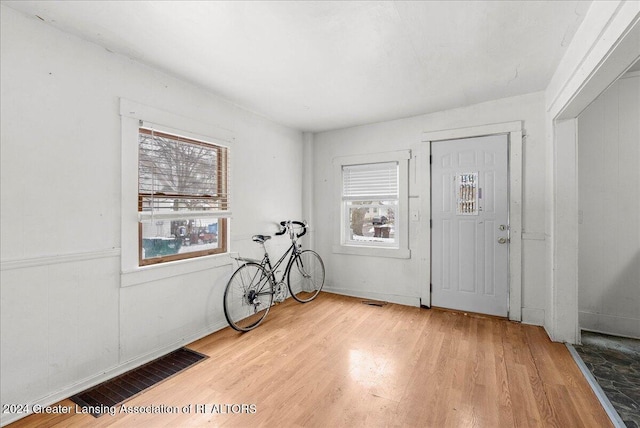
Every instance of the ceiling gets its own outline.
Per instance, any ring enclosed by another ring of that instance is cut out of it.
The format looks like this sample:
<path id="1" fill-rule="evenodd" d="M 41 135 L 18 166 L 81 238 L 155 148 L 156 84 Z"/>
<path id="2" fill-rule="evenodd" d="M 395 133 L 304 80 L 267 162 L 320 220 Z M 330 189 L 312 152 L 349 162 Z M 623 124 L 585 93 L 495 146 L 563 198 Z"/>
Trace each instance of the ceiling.
<path id="1" fill-rule="evenodd" d="M 585 1 L 280 1 L 2 1 L 5 5 L 40 19 L 57 28 L 207 89 L 234 103 L 284 125 L 301 130 L 315 132 L 445 110 L 495 99 L 544 90 L 591 2 Z"/>

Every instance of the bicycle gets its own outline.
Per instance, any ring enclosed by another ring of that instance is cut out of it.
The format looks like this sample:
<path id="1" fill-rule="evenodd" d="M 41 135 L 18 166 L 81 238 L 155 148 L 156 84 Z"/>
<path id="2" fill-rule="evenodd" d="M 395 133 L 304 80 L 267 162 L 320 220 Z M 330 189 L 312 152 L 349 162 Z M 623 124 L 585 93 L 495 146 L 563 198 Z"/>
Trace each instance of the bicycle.
<path id="1" fill-rule="evenodd" d="M 317 296 L 323 287 L 325 276 L 325 269 L 321 257 L 315 252 L 311 250 L 302 250 L 302 246 L 296 241 L 306 233 L 308 224 L 297 221 L 282 221 L 280 224 L 281 230 L 274 235 L 283 235 L 288 232 L 291 240 L 291 246 L 272 267 L 265 243 L 272 236 L 264 235 L 254 235 L 251 240 L 262 245 L 264 252 L 262 260 L 239 257 L 234 257 L 241 265 L 235 270 L 227 284 L 224 294 L 224 310 L 225 316 L 230 326 L 237 331 L 244 332 L 254 329 L 264 320 L 274 302 L 283 302 L 287 297 L 287 291 L 284 287 L 284 281 L 286 276 L 288 292 L 295 300 L 301 303 L 308 303 Z M 288 255 L 290 255 L 285 268 L 279 281 L 275 280 L 277 271 Z M 299 228 L 302 232 L 298 233 Z"/>

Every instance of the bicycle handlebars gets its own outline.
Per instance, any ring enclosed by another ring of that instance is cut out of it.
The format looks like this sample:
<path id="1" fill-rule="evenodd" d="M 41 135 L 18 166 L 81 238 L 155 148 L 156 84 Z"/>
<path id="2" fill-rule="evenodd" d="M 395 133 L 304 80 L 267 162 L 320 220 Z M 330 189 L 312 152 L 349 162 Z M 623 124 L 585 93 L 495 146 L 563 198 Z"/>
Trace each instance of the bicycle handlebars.
<path id="1" fill-rule="evenodd" d="M 280 223 L 281 229 L 280 231 L 275 233 L 275 235 L 282 235 L 286 233 L 287 229 L 289 229 L 293 234 L 293 228 L 292 230 L 291 225 L 296 225 L 301 227 L 302 229 L 302 233 L 296 234 L 296 237 L 299 238 L 306 234 L 306 231 L 308 226 L 306 222 L 294 221 L 281 221 Z"/>

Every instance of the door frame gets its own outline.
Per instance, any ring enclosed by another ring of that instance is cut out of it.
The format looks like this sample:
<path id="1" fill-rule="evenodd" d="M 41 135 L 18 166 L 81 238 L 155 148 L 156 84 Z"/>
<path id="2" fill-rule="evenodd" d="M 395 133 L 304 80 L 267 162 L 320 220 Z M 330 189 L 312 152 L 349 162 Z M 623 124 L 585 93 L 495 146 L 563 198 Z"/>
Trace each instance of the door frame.
<path id="1" fill-rule="evenodd" d="M 547 167 L 553 177 L 547 184 L 547 231 L 549 243 L 547 250 L 548 269 L 547 274 L 547 303 L 544 326 L 552 341 L 575 344 L 580 342 L 578 283 L 578 161 L 577 118 L 582 111 L 632 66 L 640 57 L 638 53 L 640 34 L 640 6 L 638 2 L 603 2 L 590 8 L 595 10 L 593 16 L 603 17 L 601 22 L 594 17 L 591 24 L 593 29 L 582 40 L 577 48 L 572 42 L 566 55 L 571 54 L 568 60 L 563 59 L 547 89 L 546 122 L 548 131 L 547 142 L 551 149 Z M 602 27 L 595 33 L 598 24 Z"/>
<path id="2" fill-rule="evenodd" d="M 415 180 L 419 196 L 419 211 L 426 213 L 426 223 L 422 229 L 427 232 L 419 235 L 417 245 L 423 255 L 418 272 L 421 302 L 422 306 L 431 307 L 431 167 L 429 162 L 431 142 L 493 135 L 508 135 L 508 197 L 510 237 L 508 272 L 508 319 L 521 322 L 522 316 L 522 193 L 523 171 L 523 134 L 522 121 L 509 122 L 427 132 L 422 133 L 421 142 L 413 149 L 420 158 L 424 160 L 415 171 Z"/>

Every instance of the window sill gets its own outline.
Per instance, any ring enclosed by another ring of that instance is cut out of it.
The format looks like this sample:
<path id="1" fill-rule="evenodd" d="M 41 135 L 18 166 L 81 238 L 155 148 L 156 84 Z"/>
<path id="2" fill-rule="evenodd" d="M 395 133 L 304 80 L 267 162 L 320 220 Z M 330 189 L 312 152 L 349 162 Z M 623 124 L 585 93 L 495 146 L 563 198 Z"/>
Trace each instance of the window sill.
<path id="1" fill-rule="evenodd" d="M 333 253 L 340 254 L 358 255 L 363 256 L 392 258 L 403 259 L 411 259 L 411 250 L 407 249 L 361 246 L 339 245 L 333 245 Z"/>
<path id="2" fill-rule="evenodd" d="M 213 255 L 158 264 L 146 266 L 142 266 L 132 270 L 121 273 L 121 286 L 122 288 L 160 280 L 206 270 L 232 265 L 232 260 L 228 253 Z"/>

